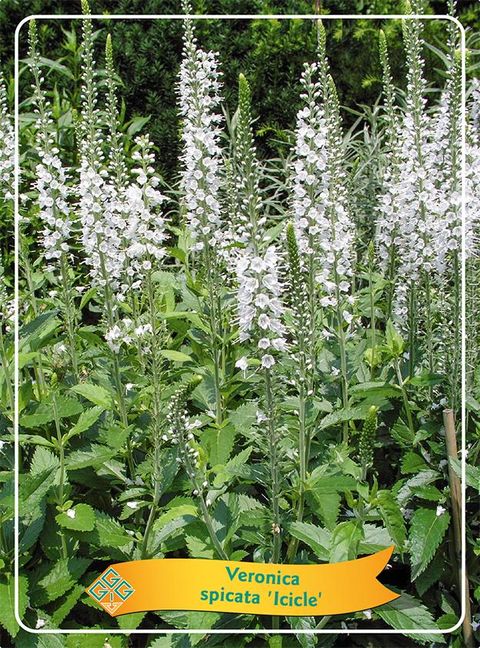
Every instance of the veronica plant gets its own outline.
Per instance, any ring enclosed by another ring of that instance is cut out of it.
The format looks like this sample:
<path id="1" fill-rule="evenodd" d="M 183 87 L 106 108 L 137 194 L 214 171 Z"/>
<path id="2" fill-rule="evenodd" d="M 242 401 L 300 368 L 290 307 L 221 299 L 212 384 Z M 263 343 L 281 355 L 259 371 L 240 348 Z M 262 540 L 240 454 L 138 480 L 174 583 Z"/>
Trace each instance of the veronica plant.
<path id="1" fill-rule="evenodd" d="M 220 194 L 222 167 L 222 153 L 220 145 L 220 126 L 222 119 L 219 109 L 222 101 L 220 75 L 216 53 L 204 51 L 198 44 L 191 19 L 186 19 L 183 39 L 184 45 L 178 85 L 179 109 L 182 120 L 182 140 L 183 150 L 181 158 L 183 166 L 181 177 L 182 202 L 189 236 L 192 240 L 191 251 L 198 254 L 205 279 L 208 298 L 208 314 L 210 330 L 210 346 L 212 357 L 215 391 L 215 417 L 217 425 L 222 422 L 224 406 L 222 401 L 221 378 L 222 339 L 219 288 L 220 282 L 220 249 L 222 245 L 222 229 Z M 185 15 L 192 12 L 187 1 L 183 6 Z"/>

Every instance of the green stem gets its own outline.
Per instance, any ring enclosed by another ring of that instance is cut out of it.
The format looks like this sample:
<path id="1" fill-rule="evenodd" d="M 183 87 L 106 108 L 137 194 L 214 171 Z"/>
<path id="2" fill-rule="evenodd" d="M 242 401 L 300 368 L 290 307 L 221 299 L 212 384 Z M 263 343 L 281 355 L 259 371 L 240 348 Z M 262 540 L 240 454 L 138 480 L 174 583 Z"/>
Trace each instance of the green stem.
<path id="1" fill-rule="evenodd" d="M 406 416 L 407 416 L 408 426 L 412 434 L 415 434 L 415 429 L 414 427 L 412 414 L 408 398 L 408 395 L 406 390 L 401 372 L 399 362 L 397 357 L 394 361 L 394 365 L 397 378 L 398 384 L 401 390 Z"/>
<path id="2" fill-rule="evenodd" d="M 408 341 L 409 349 L 409 377 L 412 378 L 414 374 L 415 362 L 415 340 L 416 318 L 416 292 L 414 283 L 411 281 L 409 293 L 408 316 L 408 335 L 409 343 Z"/>
<path id="3" fill-rule="evenodd" d="M 125 400 L 118 355 L 114 352 L 112 354 L 113 375 L 117 396 L 117 401 L 119 408 L 121 421 L 125 429 L 128 429 L 128 415 Z M 113 299 L 108 274 L 106 270 L 104 258 L 103 254 L 99 251 L 100 264 L 104 286 L 104 302 L 106 309 L 107 317 L 107 321 L 109 328 L 113 328 L 115 321 L 113 306 Z M 127 461 L 131 477 L 133 477 L 135 471 L 133 457 L 133 453 L 131 445 L 130 435 L 127 435 L 126 446 L 127 444 Z M 97 237 L 97 242 L 98 250 L 100 250 L 100 241 Z"/>
<path id="4" fill-rule="evenodd" d="M 373 285 L 373 271 L 372 264 L 373 263 L 369 262 L 369 285 L 370 307 L 370 324 L 372 340 L 371 343 L 372 354 L 371 363 L 371 380 L 373 380 L 375 375 L 375 363 L 376 341 L 376 331 L 375 308 L 375 299 Z"/>
<path id="5" fill-rule="evenodd" d="M 220 374 L 221 354 L 218 343 L 219 335 L 218 327 L 219 311 L 216 307 L 216 296 L 218 289 L 216 285 L 216 278 L 212 266 L 212 260 L 210 254 L 210 247 L 205 248 L 205 255 L 207 274 L 207 286 L 209 302 L 209 316 L 211 335 L 211 340 L 212 356 L 214 368 L 214 384 L 216 407 L 215 414 L 217 426 L 221 424 L 223 420 L 223 406 L 221 390 L 221 378 Z"/>
<path id="6" fill-rule="evenodd" d="M 62 253 L 60 261 L 61 277 L 62 283 L 63 299 L 65 310 L 65 318 L 67 330 L 67 335 L 69 343 L 71 360 L 74 380 L 76 384 L 78 381 L 78 365 L 75 340 L 75 327 L 76 323 L 75 312 L 75 308 L 72 308 L 72 294 L 70 288 L 70 283 L 68 275 L 68 269 L 66 255 Z"/>
<path id="7" fill-rule="evenodd" d="M 10 364 L 7 355 L 4 342 L 4 338 L 1 323 L 0 326 L 0 353 L 8 397 L 10 409 L 13 414 L 15 404 L 10 369 Z"/>
<path id="8" fill-rule="evenodd" d="M 65 461 L 64 446 L 61 432 L 60 421 L 57 404 L 56 397 L 53 393 L 52 401 L 52 405 L 57 439 L 59 451 L 60 471 L 59 477 L 58 498 L 58 507 L 63 510 L 65 499 L 64 489 L 65 487 Z M 64 531 L 61 527 L 59 533 L 61 541 L 62 555 L 64 559 L 68 557 L 68 553 Z"/>
<path id="9" fill-rule="evenodd" d="M 199 495 L 198 498 L 203 517 L 205 523 L 210 537 L 217 553 L 219 557 L 223 560 L 229 560 L 228 556 L 224 550 L 215 532 L 209 510 L 205 501 L 203 495 Z M 195 484 L 198 491 L 199 484 Z"/>
<path id="10" fill-rule="evenodd" d="M 148 542 L 155 519 L 160 497 L 160 427 L 161 405 L 160 391 L 161 387 L 161 359 L 158 353 L 158 346 L 159 342 L 158 338 L 159 332 L 156 325 L 155 294 L 150 270 L 146 277 L 146 282 L 149 306 L 150 324 L 152 328 L 152 355 L 151 359 L 152 365 L 153 402 L 152 423 L 154 454 L 153 479 L 154 485 L 154 495 L 148 518 L 142 545 L 141 556 L 143 560 L 147 556 L 148 550 Z"/>
<path id="11" fill-rule="evenodd" d="M 266 368 L 264 372 L 267 418 L 269 445 L 269 451 L 270 471 L 272 495 L 272 502 L 273 523 L 272 532 L 273 538 L 272 563 L 279 563 L 280 559 L 281 543 L 280 511 L 279 506 L 279 482 L 277 448 L 277 441 L 275 427 L 275 413 L 270 370 Z"/>

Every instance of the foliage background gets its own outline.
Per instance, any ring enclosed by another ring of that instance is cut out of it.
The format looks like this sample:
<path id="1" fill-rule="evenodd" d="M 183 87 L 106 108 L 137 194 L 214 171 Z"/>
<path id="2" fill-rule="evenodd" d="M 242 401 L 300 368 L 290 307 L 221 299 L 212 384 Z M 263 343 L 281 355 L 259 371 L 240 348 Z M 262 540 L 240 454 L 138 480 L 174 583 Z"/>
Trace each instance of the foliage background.
<path id="1" fill-rule="evenodd" d="M 292 124 L 298 108 L 298 82 L 303 62 L 310 59 L 315 49 L 315 40 L 305 21 L 233 21 L 224 25 L 221 30 L 212 30 L 207 20 L 199 25 L 198 33 L 205 47 L 220 52 L 225 73 L 226 101 L 230 114 L 234 113 L 236 98 L 236 81 L 240 71 L 249 79 L 258 120 L 256 126 L 261 152 L 271 154 L 267 140 Z M 174 105 L 176 76 L 181 52 L 181 21 L 106 22 L 113 35 L 116 62 L 123 85 L 122 92 L 125 101 L 128 120 L 136 115 L 150 118 L 148 130 L 158 149 L 157 158 L 160 162 L 160 169 L 170 180 L 176 171 L 172 161 L 178 158 L 178 119 Z M 367 21 L 328 21 L 327 28 L 332 69 L 342 105 L 374 104 L 381 91 L 381 74 L 377 51 L 377 24 Z M 13 46 L 12 36 L 19 21 L 28 14 L 58 14 L 80 12 L 79 3 L 71 0 L 34 0 L 28 3 L 17 0 L 3 0 L 0 4 L 0 59 L 3 63 L 7 77 L 11 77 Z M 317 3 L 306 0 L 197 0 L 193 4 L 196 13 L 240 14 L 315 13 Z M 152 14 L 157 13 L 173 14 L 180 11 L 180 2 L 176 0 L 95 0 L 92 4 L 92 13 Z M 321 4 L 324 13 L 400 13 L 404 11 L 403 0 L 324 0 Z M 40 46 L 52 59 L 60 61 L 69 55 L 58 38 L 58 30 L 46 23 L 40 26 Z M 401 38 L 397 27 L 386 28 L 394 79 L 404 78 Z M 467 0 L 458 3 L 460 21 L 475 32 L 480 30 L 480 3 Z M 434 43 L 444 39 L 441 23 L 428 23 L 426 39 Z M 427 59 L 426 71 L 429 82 L 440 81 L 434 57 L 432 53 Z M 425 12 L 435 14 L 447 13 L 447 3 L 428 0 Z M 73 85 L 66 83 L 74 105 L 78 104 L 78 83 L 75 79 Z M 352 125 L 357 117 L 348 113 L 344 115 L 347 125 Z M 26 51 L 26 29 L 21 38 L 21 50 Z"/>

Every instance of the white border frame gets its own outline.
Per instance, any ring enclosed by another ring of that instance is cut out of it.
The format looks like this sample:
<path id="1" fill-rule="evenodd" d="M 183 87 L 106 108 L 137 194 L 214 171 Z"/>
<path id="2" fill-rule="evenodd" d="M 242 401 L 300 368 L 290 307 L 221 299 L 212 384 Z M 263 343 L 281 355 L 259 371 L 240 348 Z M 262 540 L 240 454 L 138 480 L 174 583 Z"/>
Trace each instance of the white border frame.
<path id="1" fill-rule="evenodd" d="M 15 30 L 14 42 L 15 138 L 15 181 L 14 258 L 15 262 L 14 279 L 14 313 L 15 335 L 14 387 L 15 395 L 14 428 L 15 457 L 14 486 L 14 534 L 15 561 L 14 576 L 14 615 L 19 626 L 30 634 L 140 634 L 157 635 L 180 634 L 228 634 L 263 635 L 332 634 L 397 635 L 406 633 L 411 635 L 434 634 L 442 635 L 452 633 L 461 627 L 465 618 L 466 602 L 466 592 L 463 586 L 461 594 L 461 615 L 456 624 L 448 629 L 405 629 L 401 630 L 383 629 L 360 630 L 356 629 L 300 629 L 296 630 L 278 629 L 230 629 L 226 630 L 210 629 L 161 629 L 157 630 L 137 629 L 35 629 L 25 625 L 19 614 L 19 494 L 18 486 L 19 470 L 18 354 L 19 350 L 18 292 L 19 280 L 18 262 L 19 258 L 19 181 L 20 170 L 19 159 L 19 36 L 22 26 L 32 20 L 76 20 L 89 19 L 101 21 L 106 20 L 183 20 L 188 17 L 194 20 L 327 20 L 402 20 L 406 19 L 448 21 L 456 25 L 461 34 L 462 92 L 461 123 L 462 215 L 461 325 L 462 387 L 461 425 L 462 523 L 462 552 L 460 573 L 463 584 L 466 567 L 465 473 L 466 447 L 465 413 L 466 377 L 465 365 L 466 357 L 466 331 L 465 327 L 466 305 L 465 264 L 466 259 L 465 236 L 466 210 L 465 158 L 466 138 L 466 36 L 464 27 L 456 18 L 446 14 L 435 15 L 413 14 L 374 14 L 370 15 L 352 14 L 333 14 L 329 15 L 307 14 L 264 14 L 260 15 L 250 14 L 202 14 L 119 14 L 107 15 L 97 14 L 81 15 L 77 14 L 41 15 L 28 15 L 19 22 Z"/>

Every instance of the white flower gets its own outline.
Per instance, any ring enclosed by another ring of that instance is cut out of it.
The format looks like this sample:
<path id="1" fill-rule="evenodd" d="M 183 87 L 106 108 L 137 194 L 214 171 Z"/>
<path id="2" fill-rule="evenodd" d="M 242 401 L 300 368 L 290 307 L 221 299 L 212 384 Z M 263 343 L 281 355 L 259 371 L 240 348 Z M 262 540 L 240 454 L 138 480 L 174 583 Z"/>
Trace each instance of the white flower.
<path id="1" fill-rule="evenodd" d="M 1 195 L 4 200 L 12 200 L 14 193 L 14 153 L 15 149 L 14 130 L 7 104 L 7 96 L 3 76 L 0 72 L 0 183 Z"/>
<path id="2" fill-rule="evenodd" d="M 306 64 L 301 78 L 303 106 L 297 114 L 295 155 L 292 167 L 292 208 L 296 233 L 300 251 L 314 264 L 317 283 L 327 295 L 321 302 L 323 307 L 331 305 L 330 298 L 342 281 L 341 292 L 348 292 L 352 271 L 353 249 L 355 229 L 349 215 L 346 185 L 346 176 L 342 157 L 341 134 L 336 118 L 331 109 L 326 111 L 320 103 L 322 92 L 321 82 L 315 80 L 319 72 L 319 64 Z"/>
<path id="3" fill-rule="evenodd" d="M 256 420 L 257 424 L 261 424 L 263 422 L 267 420 L 267 417 L 263 411 L 259 410 L 257 410 L 256 415 Z"/>
<path id="4" fill-rule="evenodd" d="M 40 629 L 44 627 L 46 623 L 47 622 L 43 619 L 39 618 L 37 618 L 35 629 Z"/>
<path id="5" fill-rule="evenodd" d="M 365 617 L 369 620 L 373 619 L 372 618 L 372 610 L 368 609 L 362 612 Z"/>
<path id="6" fill-rule="evenodd" d="M 76 511 L 73 509 L 69 508 L 66 513 L 67 516 L 72 519 L 75 519 L 76 515 Z"/>
<path id="7" fill-rule="evenodd" d="M 436 516 L 439 517 L 442 515 L 446 512 L 446 508 L 440 505 L 438 505 L 436 509 Z"/>
<path id="8" fill-rule="evenodd" d="M 183 55 L 179 75 L 178 90 L 180 114 L 182 121 L 182 141 L 183 147 L 181 158 L 183 167 L 181 175 L 181 188 L 184 194 L 183 203 L 185 207 L 188 230 L 196 249 L 202 249 L 207 245 L 222 245 L 222 240 L 219 193 L 220 183 L 220 167 L 222 163 L 222 152 L 220 147 L 221 99 L 220 92 L 221 86 L 216 53 L 204 51 L 198 46 L 191 21 L 186 21 Z"/>
<path id="9" fill-rule="evenodd" d="M 235 364 L 235 367 L 239 368 L 240 370 L 245 371 L 248 367 L 248 359 L 244 356 L 238 360 Z"/>
<path id="10" fill-rule="evenodd" d="M 261 361 L 262 367 L 267 369 L 272 367 L 275 363 L 275 360 L 273 356 L 269 354 L 267 354 L 263 356 Z"/>
<path id="11" fill-rule="evenodd" d="M 285 308 L 282 302 L 284 288 L 279 275 L 279 257 L 275 246 L 270 245 L 261 257 L 252 244 L 238 253 L 236 264 L 237 296 L 237 309 L 240 334 L 240 343 L 251 339 L 255 340 L 259 349 L 264 350 L 272 346 L 277 350 L 286 350 L 285 334 L 286 328 L 283 322 Z"/>

